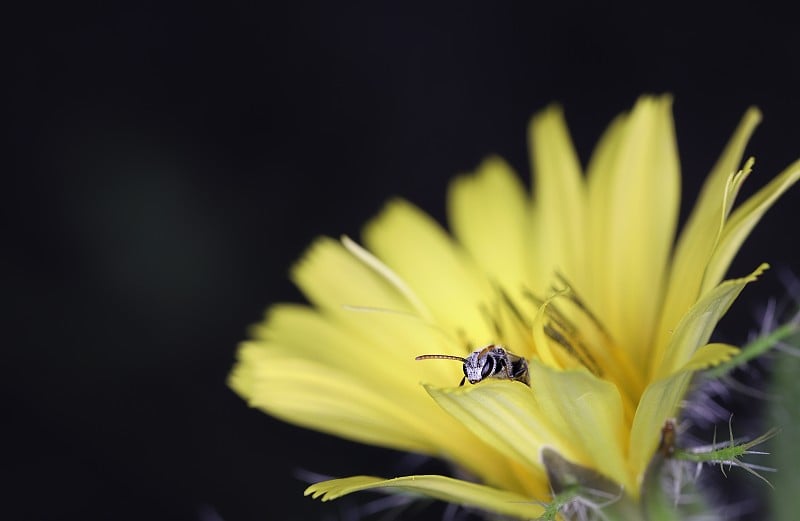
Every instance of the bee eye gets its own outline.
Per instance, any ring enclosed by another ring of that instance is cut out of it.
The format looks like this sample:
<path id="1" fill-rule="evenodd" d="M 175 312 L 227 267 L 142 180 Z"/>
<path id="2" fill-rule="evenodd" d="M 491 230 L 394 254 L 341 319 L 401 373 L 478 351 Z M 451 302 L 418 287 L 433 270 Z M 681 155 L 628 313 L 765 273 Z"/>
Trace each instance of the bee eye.
<path id="1" fill-rule="evenodd" d="M 481 374 L 482 378 L 487 378 L 491 376 L 494 372 L 495 364 L 495 360 L 491 358 L 487 358 L 481 370 Z"/>

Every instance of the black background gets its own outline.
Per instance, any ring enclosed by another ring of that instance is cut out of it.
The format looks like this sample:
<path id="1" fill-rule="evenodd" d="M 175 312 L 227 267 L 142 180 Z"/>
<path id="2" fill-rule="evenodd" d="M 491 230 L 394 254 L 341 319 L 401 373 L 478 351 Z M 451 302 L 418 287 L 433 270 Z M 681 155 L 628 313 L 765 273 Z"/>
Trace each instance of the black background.
<path id="1" fill-rule="evenodd" d="M 289 267 L 316 234 L 354 234 L 393 194 L 406 197 L 442 219 L 447 181 L 493 152 L 503 155 L 526 177 L 525 126 L 530 115 L 554 100 L 563 104 L 583 161 L 606 123 L 644 92 L 672 92 L 686 191 L 695 190 L 748 105 L 759 105 L 766 117 L 747 151 L 758 159 L 746 194 L 800 156 L 800 70 L 792 15 L 754 4 L 685 9 L 673 4 L 627 7 L 561 1 L 539 5 L 471 2 L 417 6 L 399 2 L 374 5 L 242 3 L 222 6 L 145 2 L 69 6 L 35 5 L 5 18 L 6 187 L 2 208 L 5 246 L 2 264 L 10 334 L 3 346 L 4 446 L 5 499 L 0 509 L 10 519 L 200 519 L 204 520 L 339 519 L 354 502 L 321 504 L 303 497 L 298 469 L 337 476 L 371 472 L 389 476 L 405 470 L 403 456 L 292 428 L 249 408 L 224 385 L 238 343 L 270 302 L 302 298 L 285 278 Z M 780 273 L 800 271 L 795 250 L 797 189 L 770 211 L 731 268 L 737 276 L 768 260 L 776 267 L 756 287 L 747 290 L 721 331 L 740 342 L 767 296 L 781 292 Z"/>

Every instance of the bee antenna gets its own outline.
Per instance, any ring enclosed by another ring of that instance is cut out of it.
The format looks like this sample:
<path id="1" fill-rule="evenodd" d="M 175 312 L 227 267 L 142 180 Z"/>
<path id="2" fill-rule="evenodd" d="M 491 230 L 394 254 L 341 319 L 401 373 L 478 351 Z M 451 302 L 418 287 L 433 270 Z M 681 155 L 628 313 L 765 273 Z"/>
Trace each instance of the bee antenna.
<path id="1" fill-rule="evenodd" d="M 420 355 L 414 358 L 415 360 L 436 359 L 446 359 L 455 360 L 463 362 L 466 362 L 466 359 L 462 357 L 452 355 L 436 354 L 427 354 L 425 355 Z"/>

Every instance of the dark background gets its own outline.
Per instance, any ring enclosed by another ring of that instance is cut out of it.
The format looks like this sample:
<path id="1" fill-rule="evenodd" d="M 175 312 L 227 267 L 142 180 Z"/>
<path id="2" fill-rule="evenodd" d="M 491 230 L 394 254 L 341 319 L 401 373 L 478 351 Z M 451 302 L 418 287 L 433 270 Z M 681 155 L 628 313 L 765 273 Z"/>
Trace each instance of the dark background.
<path id="1" fill-rule="evenodd" d="M 2 209 L 5 246 L 1 261 L 10 334 L 3 346 L 4 443 L 2 516 L 11 519 L 197 519 L 201 520 L 346 519 L 350 508 L 374 496 L 323 504 L 305 498 L 298 469 L 337 476 L 371 472 L 389 476 L 408 470 L 404 457 L 289 427 L 245 406 L 224 384 L 238 343 L 270 302 L 301 299 L 285 277 L 289 266 L 316 234 L 354 234 L 393 194 L 407 197 L 441 219 L 447 182 L 491 153 L 502 154 L 527 177 L 525 130 L 529 115 L 554 100 L 563 104 L 583 161 L 608 121 L 646 92 L 672 92 L 686 191 L 696 189 L 748 105 L 759 105 L 766 116 L 747 152 L 758 157 L 748 194 L 800 155 L 800 79 L 794 18 L 771 7 L 729 4 L 705 11 L 671 5 L 629 7 L 561 1 L 527 6 L 471 2 L 417 7 L 398 2 L 371 6 L 247 3 L 214 6 L 150 2 L 125 2 L 87 6 L 38 5 L 7 16 L 5 75 L 6 178 Z M 780 273 L 800 271 L 795 248 L 797 189 L 769 213 L 733 265 L 732 274 L 742 275 L 766 259 L 776 267 L 738 302 L 720 334 L 740 343 L 768 295 L 781 293 Z M 441 516 L 436 506 L 413 517 Z M 750 481 L 749 489 L 767 490 L 760 482 Z"/>

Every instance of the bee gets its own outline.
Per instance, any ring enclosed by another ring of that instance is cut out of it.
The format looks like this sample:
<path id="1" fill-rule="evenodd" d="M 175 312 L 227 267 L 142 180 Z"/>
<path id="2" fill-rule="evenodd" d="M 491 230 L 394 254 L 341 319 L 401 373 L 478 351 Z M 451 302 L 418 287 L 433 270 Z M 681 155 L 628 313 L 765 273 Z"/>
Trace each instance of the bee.
<path id="1" fill-rule="evenodd" d="M 451 355 L 435 354 L 418 355 L 415 360 L 436 359 L 448 359 L 462 361 L 464 376 L 458 386 L 463 386 L 467 379 L 472 385 L 488 378 L 508 379 L 514 381 L 519 381 L 530 386 L 528 366 L 527 360 L 508 351 L 502 345 L 490 344 L 476 351 L 465 358 Z"/>

